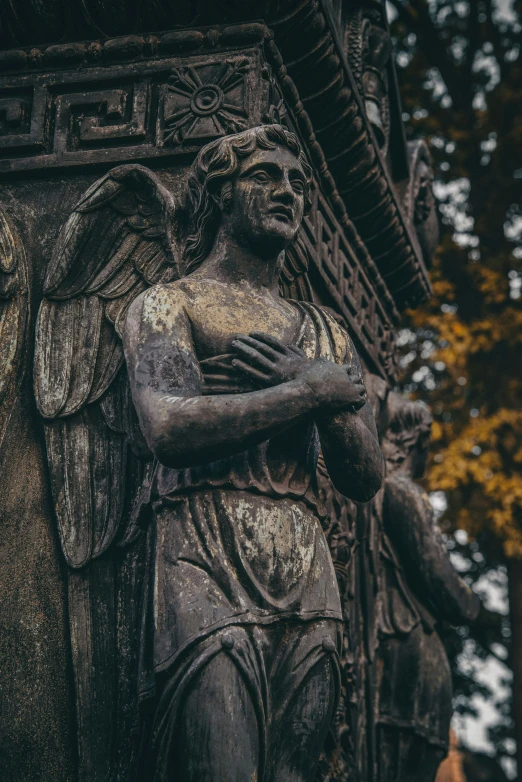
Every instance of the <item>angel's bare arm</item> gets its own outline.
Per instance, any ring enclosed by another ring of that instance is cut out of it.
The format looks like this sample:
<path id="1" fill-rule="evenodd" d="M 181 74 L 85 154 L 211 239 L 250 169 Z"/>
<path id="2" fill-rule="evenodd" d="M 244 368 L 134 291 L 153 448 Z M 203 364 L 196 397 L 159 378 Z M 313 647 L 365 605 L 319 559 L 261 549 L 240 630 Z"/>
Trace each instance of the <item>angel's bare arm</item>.
<path id="1" fill-rule="evenodd" d="M 380 449 L 377 430 L 372 410 L 365 393 L 365 403 L 361 407 L 339 411 L 320 413 L 316 419 L 326 466 L 333 482 L 337 489 L 346 496 L 356 501 L 367 502 L 373 498 L 382 485 L 384 477 L 384 460 Z M 349 341 L 352 349 L 344 359 L 352 363 L 353 371 L 362 376 L 362 369 L 354 347 Z"/>
<path id="2" fill-rule="evenodd" d="M 316 418 L 325 462 L 329 474 L 338 491 L 354 501 L 367 502 L 371 500 L 381 487 L 384 476 L 384 463 L 379 444 L 373 414 L 370 406 L 368 402 L 359 410 L 347 410 L 336 413 L 328 413 L 320 415 Z"/>
<path id="3" fill-rule="evenodd" d="M 247 393 L 206 396 L 201 395 L 201 374 L 194 348 L 190 321 L 184 307 L 183 294 L 178 290 L 174 293 L 167 287 L 157 286 L 136 299 L 127 317 L 123 342 L 133 398 L 143 432 L 151 449 L 160 462 L 168 466 L 179 468 L 205 463 L 246 449 L 265 440 L 317 412 L 336 412 L 352 402 L 352 388 L 344 368 L 329 362 L 310 362 L 308 369 L 297 378 L 262 390 Z"/>
<path id="4" fill-rule="evenodd" d="M 421 488 L 406 476 L 397 473 L 386 479 L 384 505 L 384 521 L 386 530 L 398 551 L 403 566 L 413 588 L 421 600 L 427 601 L 431 609 L 440 620 L 445 619 L 456 624 L 472 621 L 476 618 L 480 605 L 479 599 L 459 576 L 452 564 L 445 546 L 436 526 L 433 513 L 428 498 Z"/>

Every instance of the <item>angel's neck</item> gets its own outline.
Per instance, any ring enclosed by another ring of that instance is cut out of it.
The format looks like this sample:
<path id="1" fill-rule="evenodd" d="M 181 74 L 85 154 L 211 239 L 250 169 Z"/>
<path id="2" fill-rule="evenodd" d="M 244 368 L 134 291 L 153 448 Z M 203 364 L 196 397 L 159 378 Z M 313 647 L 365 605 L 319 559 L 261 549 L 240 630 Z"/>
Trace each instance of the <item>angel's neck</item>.
<path id="1" fill-rule="evenodd" d="M 280 253 L 275 255 L 261 256 L 251 249 L 243 246 L 229 237 L 223 238 L 218 235 L 211 251 L 193 276 L 204 277 L 218 280 L 220 282 L 231 284 L 246 284 L 252 289 L 261 293 L 270 293 L 277 296 L 279 275 L 284 255 Z"/>

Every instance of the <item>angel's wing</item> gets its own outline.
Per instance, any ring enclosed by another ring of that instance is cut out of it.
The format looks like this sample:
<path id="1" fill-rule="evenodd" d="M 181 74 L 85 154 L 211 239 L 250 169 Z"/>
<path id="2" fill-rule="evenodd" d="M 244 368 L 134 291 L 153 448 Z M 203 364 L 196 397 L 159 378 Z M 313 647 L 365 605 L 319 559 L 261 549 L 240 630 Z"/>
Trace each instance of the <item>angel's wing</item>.
<path id="1" fill-rule="evenodd" d="M 12 410 L 24 372 L 24 359 L 25 337 L 28 315 L 26 260 L 22 242 L 16 230 L 4 212 L 0 208 L 0 447 L 4 437 Z"/>
<path id="2" fill-rule="evenodd" d="M 123 354 L 121 335 L 127 310 L 135 297 L 150 285 L 179 278 L 179 254 L 173 231 L 177 214 L 172 197 L 154 173 L 139 165 L 122 165 L 98 180 L 84 195 L 61 230 L 48 270 L 37 322 L 34 385 L 38 409 L 43 416 L 52 492 L 62 549 L 69 567 L 68 595 L 71 642 L 76 695 L 79 766 L 79 779 L 91 782 L 113 782 L 128 779 L 135 759 L 138 722 L 136 683 L 140 596 L 145 556 L 145 542 L 132 518 L 152 465 L 133 409 Z"/>
<path id="3" fill-rule="evenodd" d="M 52 489 L 63 551 L 69 566 L 77 568 L 103 553 L 120 532 L 126 492 L 125 476 L 130 445 L 139 449 L 139 430 L 133 421 L 134 414 L 123 364 L 121 334 L 128 307 L 138 294 L 155 283 L 177 278 L 179 272 L 174 254 L 173 223 L 175 208 L 171 195 L 151 171 L 139 165 L 124 165 L 113 170 L 92 185 L 80 201 L 62 229 L 48 269 L 36 328 L 35 392 L 38 408 L 44 419 Z"/>

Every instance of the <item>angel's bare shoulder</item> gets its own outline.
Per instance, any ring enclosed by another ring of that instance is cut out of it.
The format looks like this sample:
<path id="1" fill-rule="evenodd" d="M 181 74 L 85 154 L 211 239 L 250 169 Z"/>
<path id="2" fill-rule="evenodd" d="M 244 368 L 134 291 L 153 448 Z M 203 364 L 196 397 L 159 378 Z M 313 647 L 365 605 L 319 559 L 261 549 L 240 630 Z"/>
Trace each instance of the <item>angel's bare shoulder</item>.
<path id="1" fill-rule="evenodd" d="M 156 333 L 169 332 L 186 318 L 186 312 L 187 298 L 180 280 L 170 283 L 155 285 L 143 292 L 134 300 L 129 309 L 126 319 L 125 332 L 134 331 L 150 330 Z"/>

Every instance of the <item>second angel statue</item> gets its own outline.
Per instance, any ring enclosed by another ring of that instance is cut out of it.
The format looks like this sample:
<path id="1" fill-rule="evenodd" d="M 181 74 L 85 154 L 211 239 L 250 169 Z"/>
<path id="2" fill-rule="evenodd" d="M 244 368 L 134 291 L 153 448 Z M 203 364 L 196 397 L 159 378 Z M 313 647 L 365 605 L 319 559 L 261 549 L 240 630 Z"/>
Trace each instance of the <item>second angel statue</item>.
<path id="1" fill-rule="evenodd" d="M 35 381 L 37 400 L 44 419 L 53 492 L 63 551 L 69 566 L 70 625 L 76 684 L 81 780 L 133 779 L 193 782 L 310 782 L 335 710 L 339 684 L 338 654 L 342 617 L 334 570 L 322 528 L 315 472 L 319 448 L 336 489 L 354 501 L 369 501 L 383 481 L 383 462 L 356 352 L 349 336 L 322 307 L 280 298 L 278 278 L 310 202 L 311 170 L 295 136 L 280 125 L 266 125 L 217 140 L 200 150 L 189 175 L 188 208 L 178 206 L 155 174 L 139 165 L 123 166 L 106 175 L 87 192 L 63 228 L 49 267 L 38 321 Z M 186 240 L 180 241 L 182 218 L 191 224 Z"/>

